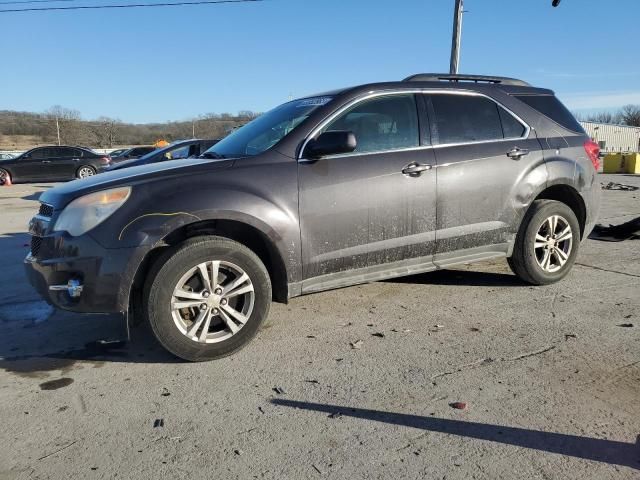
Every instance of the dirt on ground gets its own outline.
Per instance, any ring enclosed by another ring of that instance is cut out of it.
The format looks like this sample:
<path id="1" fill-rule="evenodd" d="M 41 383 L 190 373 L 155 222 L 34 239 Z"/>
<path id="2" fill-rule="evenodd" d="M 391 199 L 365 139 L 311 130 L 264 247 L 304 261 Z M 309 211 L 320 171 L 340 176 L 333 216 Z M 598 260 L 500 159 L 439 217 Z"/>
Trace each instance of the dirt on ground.
<path id="1" fill-rule="evenodd" d="M 294 299 L 287 305 L 273 304 L 269 323 L 249 346 L 230 358 L 194 365 L 176 360 L 153 341 L 146 327 L 133 328 L 131 342 L 100 343 L 122 337 L 123 327 L 117 318 L 56 312 L 39 300 L 27 283 L 20 264 L 29 247 L 26 224 L 37 208 L 37 197 L 50 183 L 0 188 L 0 250 L 3 256 L 0 298 L 0 479 L 52 478 L 245 478 L 294 479 L 304 478 L 553 479 L 640 479 L 640 239 L 617 242 L 585 240 L 572 274 L 556 285 L 531 287 L 518 281 L 502 260 L 326 292 Z M 624 222 L 640 216 L 640 191 L 606 190 L 600 217 L 603 224 Z M 602 174 L 601 181 L 640 186 L 640 177 Z"/>

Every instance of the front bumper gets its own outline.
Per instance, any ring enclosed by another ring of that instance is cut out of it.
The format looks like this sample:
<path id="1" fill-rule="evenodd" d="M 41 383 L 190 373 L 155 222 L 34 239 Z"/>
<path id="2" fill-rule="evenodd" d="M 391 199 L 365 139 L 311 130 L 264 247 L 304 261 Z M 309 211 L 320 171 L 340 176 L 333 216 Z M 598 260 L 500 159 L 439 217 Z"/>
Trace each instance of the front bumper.
<path id="1" fill-rule="evenodd" d="M 25 259 L 24 263 L 28 279 L 44 300 L 58 308 L 83 313 L 122 313 L 128 310 L 130 289 L 137 269 L 148 250 L 142 247 L 134 248 L 106 249 L 88 234 L 73 238 L 66 233 L 56 232 L 40 238 L 37 253 L 30 252 Z M 72 297 L 66 289 L 51 290 L 52 286 L 65 285 L 71 281 L 82 285 L 81 294 Z"/>

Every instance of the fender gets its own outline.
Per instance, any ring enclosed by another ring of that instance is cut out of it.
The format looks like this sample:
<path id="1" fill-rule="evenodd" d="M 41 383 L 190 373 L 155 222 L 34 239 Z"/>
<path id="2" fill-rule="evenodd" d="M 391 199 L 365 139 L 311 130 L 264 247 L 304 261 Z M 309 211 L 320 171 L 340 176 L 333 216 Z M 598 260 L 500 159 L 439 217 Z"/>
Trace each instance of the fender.
<path id="1" fill-rule="evenodd" d="M 172 189 L 168 192 L 162 179 L 134 186 L 130 197 L 125 204 L 103 223 L 90 232 L 91 236 L 106 248 L 139 248 L 148 251 L 166 244 L 165 239 L 178 229 L 202 222 L 222 220 L 230 220 L 251 226 L 262 233 L 272 244 L 284 263 L 288 281 L 295 282 L 301 275 L 301 253 L 298 211 L 297 171 L 295 161 L 286 161 L 258 165 L 250 161 L 252 168 L 235 167 L 210 173 L 173 177 L 171 181 Z M 264 179 L 260 182 L 245 182 L 244 174 Z"/>

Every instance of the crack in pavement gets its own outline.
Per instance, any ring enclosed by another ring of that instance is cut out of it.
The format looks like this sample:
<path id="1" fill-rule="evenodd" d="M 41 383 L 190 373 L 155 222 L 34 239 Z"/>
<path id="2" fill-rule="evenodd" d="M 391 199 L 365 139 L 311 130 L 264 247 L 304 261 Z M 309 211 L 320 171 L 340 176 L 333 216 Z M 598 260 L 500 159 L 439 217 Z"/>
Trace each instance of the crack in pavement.
<path id="1" fill-rule="evenodd" d="M 430 377 L 432 381 L 436 379 L 462 372 L 463 371 L 473 369 L 478 367 L 496 362 L 510 362 L 517 361 L 534 356 L 540 355 L 550 351 L 556 348 L 554 344 L 534 351 L 525 353 L 509 358 L 502 358 L 498 360 L 495 360 L 491 358 L 484 358 L 458 367 L 454 370 L 443 372 Z"/>
<path id="2" fill-rule="evenodd" d="M 581 263 L 576 262 L 575 265 L 591 268 L 596 270 L 628 276 L 636 278 L 640 278 L 640 274 L 635 274 L 609 269 L 604 268 L 592 265 Z"/>

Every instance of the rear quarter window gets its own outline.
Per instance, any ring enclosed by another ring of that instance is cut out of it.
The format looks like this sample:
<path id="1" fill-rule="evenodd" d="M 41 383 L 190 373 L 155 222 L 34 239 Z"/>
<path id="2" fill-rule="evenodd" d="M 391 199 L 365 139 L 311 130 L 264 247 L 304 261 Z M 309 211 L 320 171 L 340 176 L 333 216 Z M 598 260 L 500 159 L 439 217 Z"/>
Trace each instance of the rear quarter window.
<path id="1" fill-rule="evenodd" d="M 513 96 L 546 116 L 563 127 L 577 133 L 585 133 L 584 129 L 565 106 L 553 95 L 515 95 Z"/>

